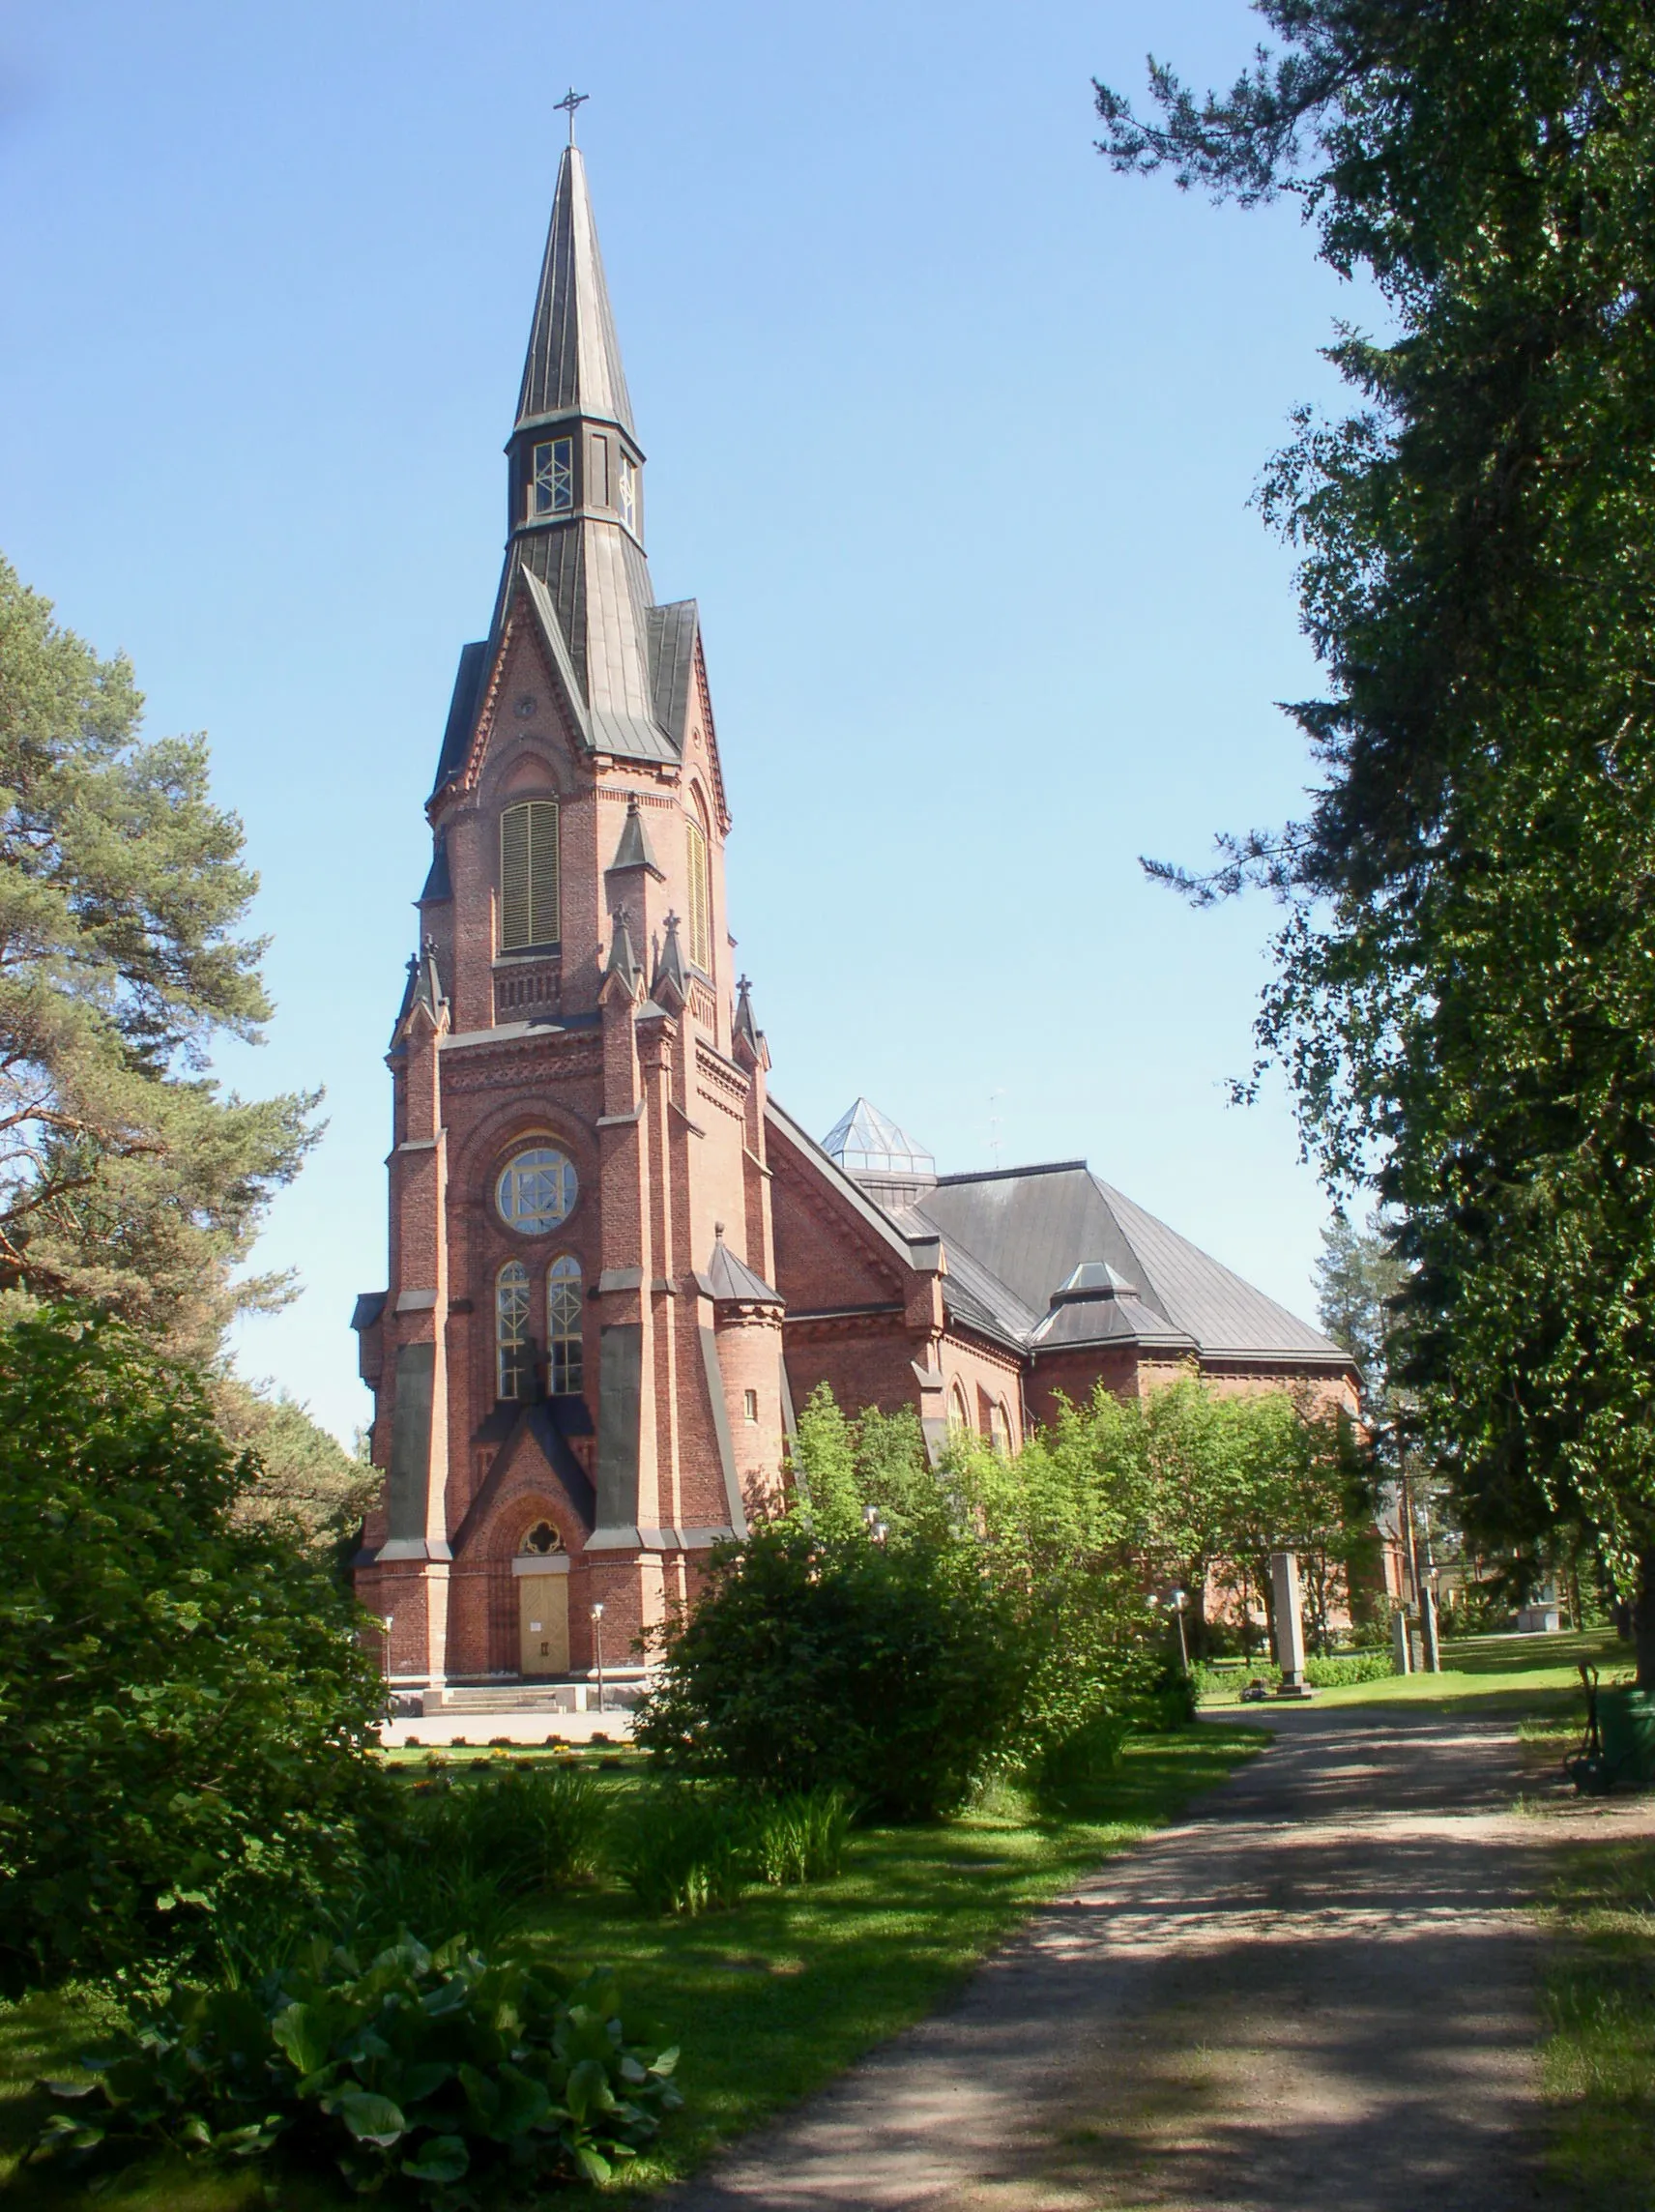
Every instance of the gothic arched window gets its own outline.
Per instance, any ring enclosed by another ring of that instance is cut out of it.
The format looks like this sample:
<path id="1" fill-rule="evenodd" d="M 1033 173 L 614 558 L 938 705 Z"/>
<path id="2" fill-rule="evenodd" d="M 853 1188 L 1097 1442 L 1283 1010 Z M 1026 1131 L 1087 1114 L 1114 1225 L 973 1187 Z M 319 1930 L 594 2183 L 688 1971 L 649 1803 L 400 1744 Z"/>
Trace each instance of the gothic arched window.
<path id="1" fill-rule="evenodd" d="M 700 821 L 691 816 L 687 824 L 689 955 L 692 964 L 707 975 L 711 975 L 711 926 L 708 840 L 706 831 Z"/>
<path id="2" fill-rule="evenodd" d="M 963 1435 L 972 1434 L 973 1425 L 971 1419 L 964 1392 L 959 1384 L 955 1382 L 950 1395 L 948 1420 L 950 1428 Z"/>
<path id="3" fill-rule="evenodd" d="M 1009 1456 L 1012 1442 L 1012 1433 L 1009 1408 L 1003 1399 L 992 1406 L 990 1413 L 990 1441 L 994 1450 L 1002 1456 Z"/>
<path id="4" fill-rule="evenodd" d="M 527 1397 L 532 1376 L 532 1349 L 529 1332 L 530 1311 L 530 1279 L 527 1267 L 515 1260 L 502 1267 L 497 1278 L 496 1303 L 497 1395 L 502 1401 Z"/>
<path id="5" fill-rule="evenodd" d="M 559 944 L 561 937 L 559 842 L 559 806 L 555 800 L 536 800 L 509 805 L 501 814 L 499 949 L 507 951 Z"/>
<path id="6" fill-rule="evenodd" d="M 547 1272 L 547 1331 L 549 1389 L 554 1396 L 580 1392 L 583 1381 L 583 1327 L 581 1268 L 577 1259 L 565 1254 L 552 1262 Z"/>

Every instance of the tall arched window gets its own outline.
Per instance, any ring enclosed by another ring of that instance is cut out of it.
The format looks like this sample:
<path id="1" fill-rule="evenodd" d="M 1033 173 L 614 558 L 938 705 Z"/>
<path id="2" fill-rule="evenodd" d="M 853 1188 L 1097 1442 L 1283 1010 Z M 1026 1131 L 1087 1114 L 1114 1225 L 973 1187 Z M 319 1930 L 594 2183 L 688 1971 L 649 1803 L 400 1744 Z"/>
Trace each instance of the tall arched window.
<path id="1" fill-rule="evenodd" d="M 549 1390 L 554 1395 L 579 1393 L 583 1381 L 583 1329 L 581 1266 L 576 1259 L 565 1254 L 552 1262 L 547 1271 L 547 1329 Z"/>
<path id="2" fill-rule="evenodd" d="M 707 975 L 711 975 L 711 928 L 708 839 L 702 824 L 692 816 L 687 823 L 689 954 L 691 963 Z"/>
<path id="3" fill-rule="evenodd" d="M 497 1278 L 496 1302 L 497 1396 L 502 1400 L 521 1399 L 529 1395 L 532 1374 L 532 1348 L 529 1332 L 530 1309 L 530 1279 L 527 1267 L 520 1262 L 510 1262 L 502 1267 Z"/>
<path id="4" fill-rule="evenodd" d="M 505 951 L 558 944 L 561 939 L 559 863 L 559 807 L 556 801 L 537 800 L 507 806 L 500 818 L 500 950 Z"/>
<path id="5" fill-rule="evenodd" d="M 969 1412 L 964 1392 L 959 1384 L 955 1382 L 950 1393 L 948 1420 L 950 1428 L 962 1434 L 972 1434 L 973 1426 Z"/>
<path id="6" fill-rule="evenodd" d="M 1009 1456 L 1011 1450 L 1012 1435 L 1009 1408 L 1004 1400 L 1000 1400 L 990 1410 L 990 1441 L 993 1449 L 1002 1457 Z"/>

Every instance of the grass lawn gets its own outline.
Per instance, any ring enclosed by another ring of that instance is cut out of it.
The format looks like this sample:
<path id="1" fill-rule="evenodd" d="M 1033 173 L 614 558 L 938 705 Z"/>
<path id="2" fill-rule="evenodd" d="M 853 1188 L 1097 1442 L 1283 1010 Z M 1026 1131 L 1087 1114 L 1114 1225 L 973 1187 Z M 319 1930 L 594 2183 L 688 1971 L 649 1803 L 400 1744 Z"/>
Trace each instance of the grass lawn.
<path id="1" fill-rule="evenodd" d="M 1632 1646 L 1618 1640 L 1611 1629 L 1596 1629 L 1576 1634 L 1495 1635 L 1442 1642 L 1442 1673 L 1396 1676 L 1315 1692 L 1316 1704 L 1330 1707 L 1399 1704 L 1435 1711 L 1522 1712 L 1554 1716 L 1560 1726 L 1584 1713 L 1583 1698 L 1577 1667 L 1582 1661 L 1599 1669 L 1605 1684 L 1623 1675 L 1630 1679 L 1635 1664 Z M 1203 1701 L 1204 1711 L 1238 1706 L 1238 1696 L 1228 1690 Z M 1269 1705 L 1239 1708 L 1265 1715 Z"/>
<path id="2" fill-rule="evenodd" d="M 929 2013 L 976 1962 L 1042 1902 L 1108 1856 L 1163 1824 L 1262 1744 L 1259 1731 L 1208 1722 L 1192 1731 L 1130 1742 L 1113 1779 L 1084 1820 L 1041 1820 L 1010 1790 L 948 1825 L 866 1832 L 856 1839 L 840 1878 L 802 1889 L 752 1892 L 734 1910 L 682 1922 L 644 1919 L 622 1889 L 606 1885 L 538 1905 L 525 1922 L 527 1937 L 563 1964 L 611 1964 L 637 2006 L 682 2040 L 680 2083 L 687 2101 L 651 2158 L 630 2169 L 633 2186 L 660 2187 L 696 2168 L 720 2143 L 820 2086 L 864 2052 Z M 15 2168 L 44 2107 L 31 2085 L 38 2074 L 64 2072 L 97 2030 L 96 2006 L 73 1994 L 0 2008 L 0 2173 L 17 2206 L 59 2204 L 86 2194 Z M 100 2197 L 142 2212 L 250 2212 L 264 2200 L 262 2176 L 153 2161 L 131 2169 Z M 357 2201 L 322 2178 L 280 2185 L 276 2201 L 302 2208 Z M 603 1774 L 617 1792 L 633 1787 L 629 1758 Z M 584 2188 L 562 2200 L 592 2200 Z"/>
<path id="3" fill-rule="evenodd" d="M 1655 2200 L 1655 1844 L 1633 1842 L 1593 1846 L 1568 1857 L 1548 1918 L 1552 1940 L 1544 1983 L 1545 2041 L 1542 2048 L 1545 2088 L 1553 2109 L 1552 2169 L 1566 2201 L 1583 2212 L 1644 2212 Z"/>

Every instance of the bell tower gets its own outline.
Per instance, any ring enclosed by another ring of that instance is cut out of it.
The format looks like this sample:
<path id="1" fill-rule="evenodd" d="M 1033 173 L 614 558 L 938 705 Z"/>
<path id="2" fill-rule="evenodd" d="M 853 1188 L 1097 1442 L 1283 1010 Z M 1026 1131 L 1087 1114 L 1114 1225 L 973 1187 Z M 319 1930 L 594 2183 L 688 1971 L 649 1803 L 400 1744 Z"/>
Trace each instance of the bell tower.
<path id="1" fill-rule="evenodd" d="M 419 901 L 420 938 L 391 1042 L 390 1287 L 357 1301 L 362 1371 L 374 1391 L 373 1455 L 386 1479 L 355 1564 L 360 1595 L 384 1619 L 392 1680 L 439 1698 L 448 1687 L 518 1674 L 577 1688 L 592 1663 L 592 1606 L 599 1603 L 610 1661 L 689 1592 L 705 1551 L 775 1495 L 789 1420 L 766 1158 L 767 1049 L 732 960 L 722 864 L 730 825 L 695 602 L 655 603 L 644 546 L 643 450 L 637 437 L 571 108 L 507 460 L 508 539 L 488 637 L 463 648 L 429 800 L 432 859 Z"/>

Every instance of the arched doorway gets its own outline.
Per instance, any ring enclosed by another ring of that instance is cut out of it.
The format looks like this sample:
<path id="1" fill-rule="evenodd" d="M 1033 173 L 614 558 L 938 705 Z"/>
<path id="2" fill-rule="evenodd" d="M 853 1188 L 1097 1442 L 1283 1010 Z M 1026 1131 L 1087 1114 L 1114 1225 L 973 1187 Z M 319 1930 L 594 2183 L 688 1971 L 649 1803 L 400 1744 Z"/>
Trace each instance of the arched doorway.
<path id="1" fill-rule="evenodd" d="M 556 1676 L 569 1672 L 568 1590 L 568 1560 L 557 1527 L 542 1515 L 530 1525 L 520 1540 L 513 1565 L 517 1588 L 520 1643 L 520 1672 L 523 1676 Z"/>

